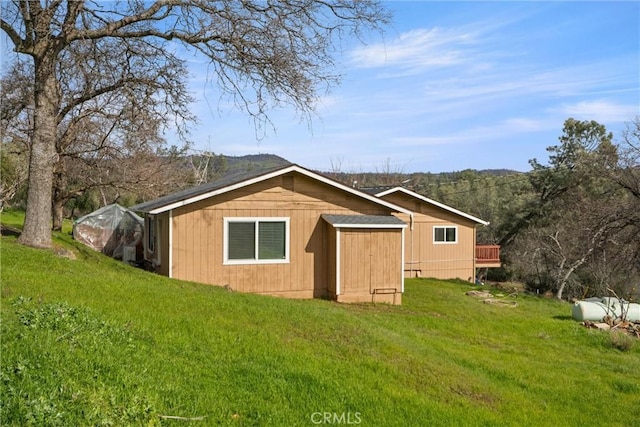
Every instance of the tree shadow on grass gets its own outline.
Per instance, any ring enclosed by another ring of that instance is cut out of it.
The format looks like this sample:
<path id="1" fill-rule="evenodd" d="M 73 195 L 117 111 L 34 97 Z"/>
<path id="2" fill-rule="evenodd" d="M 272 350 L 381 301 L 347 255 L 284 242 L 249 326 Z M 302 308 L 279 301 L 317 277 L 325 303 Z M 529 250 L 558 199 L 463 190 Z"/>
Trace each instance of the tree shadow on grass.
<path id="1" fill-rule="evenodd" d="M 0 225 L 0 234 L 3 236 L 10 236 L 17 237 L 21 234 L 21 230 L 18 229 L 13 227 L 4 225 Z"/>

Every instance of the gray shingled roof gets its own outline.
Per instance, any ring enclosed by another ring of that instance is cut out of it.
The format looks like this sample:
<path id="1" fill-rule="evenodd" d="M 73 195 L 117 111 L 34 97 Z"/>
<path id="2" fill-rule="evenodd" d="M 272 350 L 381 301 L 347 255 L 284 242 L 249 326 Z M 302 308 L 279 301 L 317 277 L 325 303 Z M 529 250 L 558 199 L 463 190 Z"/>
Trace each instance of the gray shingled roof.
<path id="1" fill-rule="evenodd" d="M 393 188 L 392 186 L 378 186 L 374 187 L 359 187 L 358 189 L 369 194 L 376 195 L 381 192 Z"/>
<path id="2" fill-rule="evenodd" d="M 232 176 L 227 176 L 217 181 L 190 188 L 133 206 L 129 209 L 137 212 L 152 213 L 157 214 L 187 204 L 196 202 L 205 198 L 222 194 L 254 183 L 290 172 L 296 172 L 314 179 L 356 196 L 385 207 L 395 212 L 410 214 L 409 210 L 374 196 L 345 185 L 323 175 L 309 170 L 292 163 L 274 168 L 245 174 L 236 174 Z"/>
<path id="3" fill-rule="evenodd" d="M 458 210 L 452 207 L 436 201 L 415 192 L 402 187 L 394 187 L 376 194 L 376 197 L 384 199 L 386 195 L 394 193 L 402 193 L 422 202 L 455 214 L 461 217 L 483 225 L 489 225 L 489 222 L 483 220 L 474 216 Z"/>
<path id="4" fill-rule="evenodd" d="M 386 226 L 397 227 L 406 226 L 405 222 L 394 216 L 390 215 L 346 215 L 326 214 L 322 214 L 321 217 L 330 224 L 334 226 L 351 226 L 355 227 L 382 226 Z"/>
<path id="5" fill-rule="evenodd" d="M 189 188 L 173 193 L 161 197 L 156 199 L 138 204 L 128 208 L 133 211 L 147 213 L 155 209 L 197 196 L 203 194 L 220 189 L 276 171 L 282 169 L 292 166 L 290 164 L 269 169 L 225 176 L 218 180 L 198 186 Z"/>

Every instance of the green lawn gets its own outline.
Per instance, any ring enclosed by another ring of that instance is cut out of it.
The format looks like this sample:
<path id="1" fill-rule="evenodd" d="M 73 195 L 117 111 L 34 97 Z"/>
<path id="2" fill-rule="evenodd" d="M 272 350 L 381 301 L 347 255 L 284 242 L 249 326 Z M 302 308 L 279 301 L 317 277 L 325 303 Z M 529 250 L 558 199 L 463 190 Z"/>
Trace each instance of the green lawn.
<path id="1" fill-rule="evenodd" d="M 402 306 L 372 305 L 343 305 L 321 300 L 289 300 L 230 292 L 225 289 L 172 280 L 139 270 L 102 256 L 73 242 L 67 232 L 55 235 L 54 244 L 73 250 L 78 258 L 72 261 L 53 252 L 21 247 L 11 235 L 1 240 L 2 321 L 1 376 L 2 386 L 0 426 L 49 425 L 245 425 L 278 426 L 345 424 L 368 426 L 495 425 L 531 426 L 594 425 L 629 426 L 640 423 L 640 344 L 625 352 L 615 348 L 608 333 L 585 329 L 570 318 L 570 304 L 519 295 L 516 308 L 485 304 L 464 294 L 473 287 L 465 283 L 419 279 L 407 281 Z M 19 225 L 20 214 L 3 213 L 3 222 Z"/>

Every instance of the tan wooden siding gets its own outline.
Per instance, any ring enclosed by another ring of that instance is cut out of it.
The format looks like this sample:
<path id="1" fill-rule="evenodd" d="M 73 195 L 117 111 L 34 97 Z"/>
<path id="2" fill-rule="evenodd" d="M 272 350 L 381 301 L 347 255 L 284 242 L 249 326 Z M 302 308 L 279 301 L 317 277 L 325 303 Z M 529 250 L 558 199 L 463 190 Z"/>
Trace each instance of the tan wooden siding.
<path id="1" fill-rule="evenodd" d="M 413 241 L 408 241 L 407 245 L 412 244 L 414 248 L 406 248 L 407 252 L 412 257 L 406 259 L 405 271 L 414 271 L 414 276 L 441 278 L 445 279 L 458 278 L 465 280 L 474 276 L 475 239 L 475 228 L 467 225 L 420 215 L 416 215 L 414 219 Z M 433 230 L 435 226 L 457 226 L 457 243 L 433 243 Z"/>
<path id="2" fill-rule="evenodd" d="M 370 214 L 374 215 L 391 214 L 389 209 L 355 197 L 324 184 L 296 174 L 278 177 L 173 210 L 172 219 L 172 277 L 217 285 L 228 285 L 237 291 L 307 298 L 327 295 L 328 283 L 328 227 L 320 218 L 321 213 L 348 214 Z M 223 265 L 224 250 L 223 245 L 224 217 L 288 217 L 290 228 L 290 263 L 270 264 Z"/>
<path id="3" fill-rule="evenodd" d="M 385 200 L 414 211 L 414 219 L 413 230 L 408 230 L 405 240 L 405 277 L 430 277 L 442 279 L 458 279 L 467 280 L 475 276 L 475 223 L 438 207 L 430 205 L 403 193 L 393 193 L 384 197 Z M 457 226 L 457 243 L 434 243 L 433 232 L 434 226 Z"/>
<path id="4" fill-rule="evenodd" d="M 402 230 L 389 230 L 342 229 L 340 233 L 340 262 L 341 294 L 372 294 L 377 290 L 388 289 L 395 289 L 397 293 L 401 291 L 401 271 L 402 265 L 401 254 Z"/>
<path id="5" fill-rule="evenodd" d="M 327 236 L 326 240 L 327 244 L 326 253 L 327 254 L 326 261 L 326 270 L 328 275 L 327 280 L 327 296 L 332 299 L 335 299 L 337 295 L 336 283 L 336 272 L 337 266 L 336 259 L 337 255 L 336 238 L 337 230 L 323 222 L 327 231 Z"/>

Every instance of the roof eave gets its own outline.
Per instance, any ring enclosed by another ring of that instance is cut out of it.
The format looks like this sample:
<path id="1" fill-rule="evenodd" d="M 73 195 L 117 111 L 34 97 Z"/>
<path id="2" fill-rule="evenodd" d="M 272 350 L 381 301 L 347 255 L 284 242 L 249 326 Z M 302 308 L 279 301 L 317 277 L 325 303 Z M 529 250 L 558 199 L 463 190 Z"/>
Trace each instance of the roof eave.
<path id="1" fill-rule="evenodd" d="M 334 228 L 352 228 L 375 229 L 400 229 L 405 228 L 408 226 L 405 224 L 363 224 L 341 223 L 331 223 L 330 225 Z"/>

